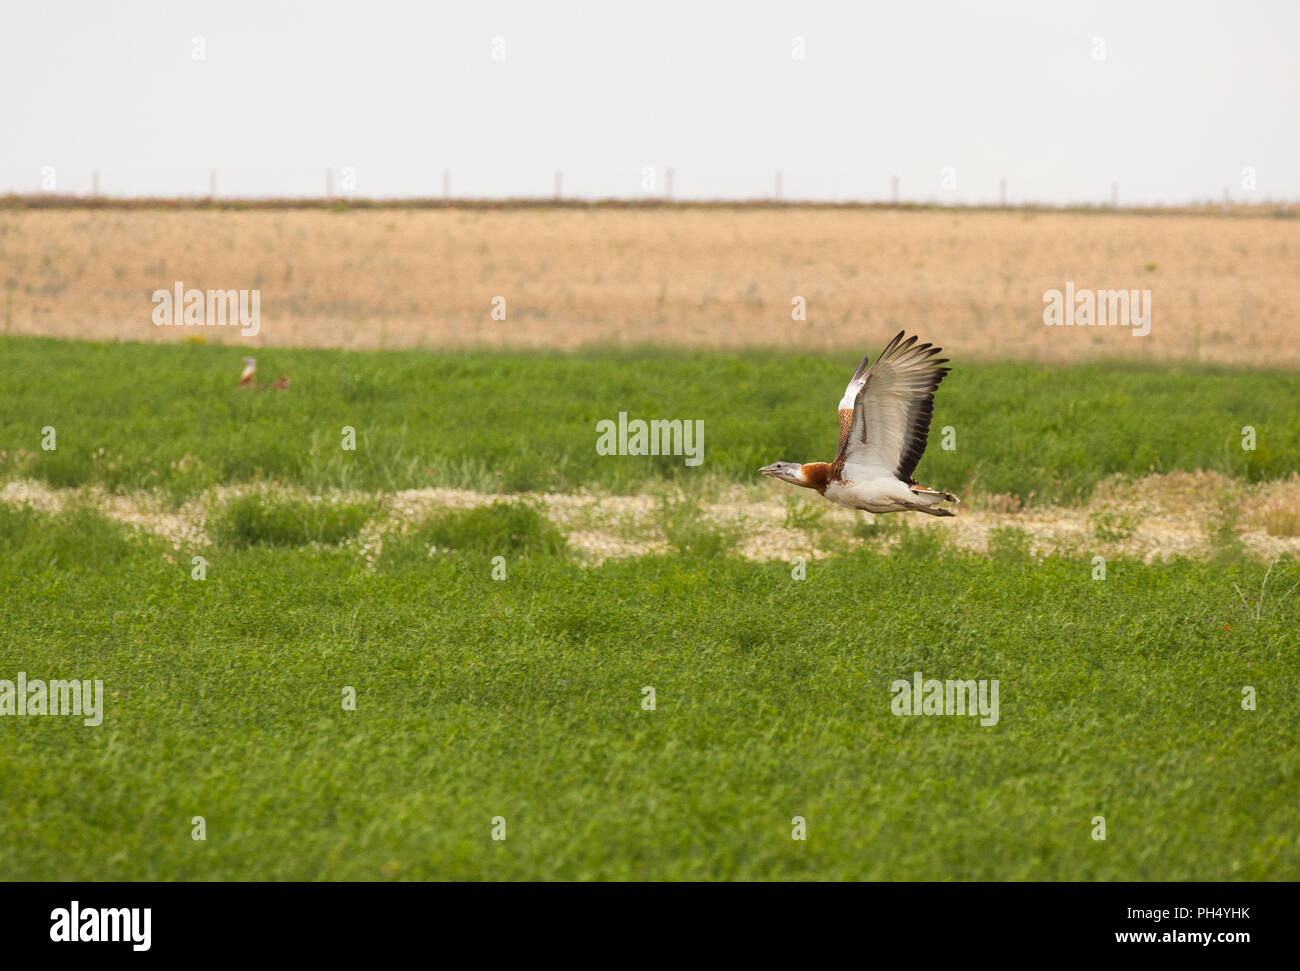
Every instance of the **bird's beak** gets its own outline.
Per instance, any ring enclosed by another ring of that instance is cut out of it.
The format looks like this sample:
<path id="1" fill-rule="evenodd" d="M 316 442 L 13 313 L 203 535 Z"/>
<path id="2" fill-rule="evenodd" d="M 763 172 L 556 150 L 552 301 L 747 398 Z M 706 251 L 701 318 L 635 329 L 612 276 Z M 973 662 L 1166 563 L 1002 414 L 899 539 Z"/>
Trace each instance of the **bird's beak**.
<path id="1" fill-rule="evenodd" d="M 756 470 L 761 474 L 772 475 L 776 473 L 778 467 L 774 464 Z"/>

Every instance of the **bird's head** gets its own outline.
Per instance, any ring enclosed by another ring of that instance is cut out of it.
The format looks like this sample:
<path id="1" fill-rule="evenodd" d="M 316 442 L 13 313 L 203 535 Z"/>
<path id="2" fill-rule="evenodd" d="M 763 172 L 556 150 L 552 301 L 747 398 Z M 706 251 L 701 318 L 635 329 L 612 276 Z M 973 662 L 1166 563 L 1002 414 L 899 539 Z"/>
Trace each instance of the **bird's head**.
<path id="1" fill-rule="evenodd" d="M 758 472 L 796 485 L 807 485 L 801 463 L 789 462 L 778 462 L 758 469 Z"/>
<path id="2" fill-rule="evenodd" d="M 243 363 L 245 367 L 250 367 L 255 366 L 256 362 L 254 358 L 250 357 L 243 357 Z"/>

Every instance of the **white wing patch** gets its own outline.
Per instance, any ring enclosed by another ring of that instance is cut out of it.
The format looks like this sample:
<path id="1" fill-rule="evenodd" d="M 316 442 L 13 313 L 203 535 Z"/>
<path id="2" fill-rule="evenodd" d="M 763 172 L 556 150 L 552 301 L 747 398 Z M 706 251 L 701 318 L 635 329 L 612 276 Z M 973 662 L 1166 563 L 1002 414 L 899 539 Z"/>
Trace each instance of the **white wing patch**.
<path id="1" fill-rule="evenodd" d="M 852 407 L 852 418 L 836 459 L 841 476 L 848 478 L 874 478 L 891 476 L 907 484 L 925 449 L 933 408 L 933 393 L 950 369 L 942 366 L 948 360 L 936 357 L 942 350 L 927 343 L 918 345 L 914 336 L 905 340 L 901 331 L 890 343 L 871 367 L 863 371 L 866 359 L 852 378 L 839 408 L 844 411 Z"/>
<path id="2" fill-rule="evenodd" d="M 869 357 L 864 357 L 847 386 L 844 395 L 839 403 L 838 410 L 842 411 L 854 409 L 858 394 L 866 383 Z"/>

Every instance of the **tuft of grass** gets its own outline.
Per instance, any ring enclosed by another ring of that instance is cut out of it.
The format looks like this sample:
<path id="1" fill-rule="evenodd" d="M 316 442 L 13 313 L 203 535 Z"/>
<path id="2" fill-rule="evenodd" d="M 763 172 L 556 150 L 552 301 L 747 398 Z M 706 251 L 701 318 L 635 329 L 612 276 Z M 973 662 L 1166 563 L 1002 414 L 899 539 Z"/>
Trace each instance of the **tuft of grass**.
<path id="1" fill-rule="evenodd" d="M 898 535 L 898 539 L 894 552 L 899 556 L 931 559 L 940 556 L 946 549 L 944 534 L 938 529 L 915 526 L 904 521 Z"/>
<path id="2" fill-rule="evenodd" d="M 237 547 L 260 546 L 302 546 L 312 543 L 334 545 L 356 536 L 375 511 L 374 505 L 281 495 L 267 492 L 245 495 L 229 501 L 217 511 L 209 521 L 209 531 L 213 539 L 222 544 Z"/>
<path id="3" fill-rule="evenodd" d="M 1266 511 L 1262 518 L 1265 529 L 1269 536 L 1284 537 L 1293 537 L 1300 536 L 1300 509 L 1289 507 L 1273 506 Z"/>
<path id="4" fill-rule="evenodd" d="M 1300 478 L 1293 476 L 1261 500 L 1254 511 L 1253 519 L 1255 523 L 1262 527 L 1268 535 L 1278 537 L 1300 537 Z"/>
<path id="5" fill-rule="evenodd" d="M 991 530 L 988 539 L 988 549 L 991 557 L 1002 562 L 1029 558 L 1032 548 L 1032 535 L 1026 531 L 1016 526 L 1005 526 Z"/>
<path id="6" fill-rule="evenodd" d="M 855 538 L 867 540 L 876 540 L 885 539 L 901 534 L 907 527 L 906 522 L 901 515 L 873 515 L 870 520 L 860 514 L 854 526 L 852 534 Z"/>
<path id="7" fill-rule="evenodd" d="M 196 495 L 217 484 L 216 472 L 198 456 L 187 453 L 170 463 L 169 472 L 163 480 L 163 492 L 173 507 L 177 507 Z"/>
<path id="8" fill-rule="evenodd" d="M 786 513 L 784 523 L 785 528 L 812 532 L 819 527 L 826 514 L 828 507 L 824 504 L 818 505 L 792 493 L 786 496 Z"/>
<path id="9" fill-rule="evenodd" d="M 1216 510 L 1207 524 L 1210 542 L 1216 560 L 1225 563 L 1240 562 L 1246 558 L 1245 547 L 1240 535 L 1241 508 L 1232 496 L 1225 493 L 1218 498 Z"/>
<path id="10" fill-rule="evenodd" d="M 113 569 L 129 559 L 136 558 L 151 545 L 147 540 L 133 536 L 127 528 L 101 515 L 90 506 L 77 506 L 55 515 L 35 511 L 29 506 L 0 503 L 0 558 L 17 573 L 33 573 L 45 570 L 72 571 Z"/>
<path id="11" fill-rule="evenodd" d="M 671 546 L 680 553 L 707 559 L 724 556 L 733 550 L 740 537 L 739 532 L 736 528 L 706 520 L 702 515 L 698 500 L 674 497 L 663 497 L 657 510 L 657 523 Z"/>
<path id="12" fill-rule="evenodd" d="M 490 505 L 464 510 L 447 510 L 430 517 L 408 536 L 393 542 L 394 546 L 413 543 L 427 554 L 432 550 L 448 550 L 485 555 L 521 556 L 534 555 L 557 557 L 565 555 L 566 539 L 562 532 L 531 504 L 512 502 L 496 502 Z"/>
<path id="13" fill-rule="evenodd" d="M 1141 511 L 1131 510 L 1102 509 L 1094 512 L 1089 516 L 1095 537 L 1102 542 L 1117 542 L 1129 538 L 1136 532 L 1144 517 Z"/>
<path id="14" fill-rule="evenodd" d="M 1281 612 L 1285 607 L 1287 601 L 1300 585 L 1300 580 L 1288 584 L 1290 571 L 1295 567 L 1295 561 L 1288 557 L 1282 570 L 1274 577 L 1274 570 L 1284 562 L 1282 558 L 1278 558 L 1269 564 L 1260 582 L 1258 593 L 1245 594 L 1235 581 L 1232 586 L 1240 601 L 1242 608 L 1257 622 L 1263 619 L 1271 608 L 1274 612 Z M 1271 579 L 1276 581 L 1271 591 L 1269 585 Z"/>

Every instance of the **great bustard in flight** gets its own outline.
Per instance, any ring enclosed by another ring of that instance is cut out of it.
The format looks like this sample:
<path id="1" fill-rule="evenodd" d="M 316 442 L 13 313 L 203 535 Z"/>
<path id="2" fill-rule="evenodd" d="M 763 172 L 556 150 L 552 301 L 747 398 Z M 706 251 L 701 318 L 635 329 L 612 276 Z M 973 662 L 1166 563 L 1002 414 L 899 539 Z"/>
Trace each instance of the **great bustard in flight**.
<path id="1" fill-rule="evenodd" d="M 916 511 L 936 516 L 955 515 L 942 504 L 960 502 L 954 494 L 917 485 L 912 475 L 925 449 L 932 415 L 934 392 L 950 368 L 942 367 L 948 360 L 936 357 L 942 350 L 927 343 L 917 345 L 915 336 L 906 339 L 900 330 L 871 367 L 865 356 L 853 375 L 839 405 L 840 439 L 834 461 L 809 463 L 779 462 L 757 470 L 778 479 L 818 491 L 826 499 L 851 508 L 877 513 Z"/>

